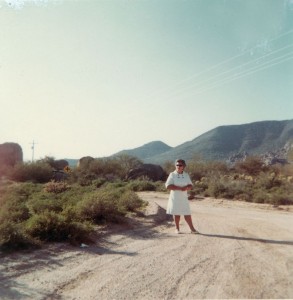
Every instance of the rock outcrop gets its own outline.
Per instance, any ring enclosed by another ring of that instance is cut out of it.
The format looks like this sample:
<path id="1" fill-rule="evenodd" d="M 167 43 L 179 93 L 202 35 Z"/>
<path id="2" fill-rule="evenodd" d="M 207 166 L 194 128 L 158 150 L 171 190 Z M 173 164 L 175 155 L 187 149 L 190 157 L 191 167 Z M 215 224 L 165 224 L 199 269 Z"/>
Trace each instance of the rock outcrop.
<path id="1" fill-rule="evenodd" d="M 166 172 L 163 169 L 160 165 L 150 164 L 143 164 L 138 167 L 130 170 L 129 171 L 127 175 L 127 180 L 131 180 L 135 179 L 144 178 L 154 181 L 166 180 L 167 176 Z"/>
<path id="2" fill-rule="evenodd" d="M 284 165 L 289 163 L 288 155 L 290 151 L 293 151 L 293 144 L 292 142 L 288 142 L 283 146 L 285 147 L 280 148 L 275 151 L 268 151 L 262 154 L 258 155 L 265 165 L 269 166 L 270 165 L 279 164 Z M 245 161 L 248 156 L 251 156 L 248 152 L 244 151 L 245 152 L 240 152 L 236 154 L 230 156 L 228 160 L 226 161 L 229 165 L 233 165 L 238 162 L 242 162 Z"/>
<path id="3" fill-rule="evenodd" d="M 80 158 L 77 165 L 78 168 L 88 168 L 91 163 L 95 160 L 93 157 L 89 156 L 85 156 L 85 157 Z"/>
<path id="4" fill-rule="evenodd" d="M 7 166 L 12 167 L 16 165 L 18 163 L 23 162 L 23 153 L 22 149 L 20 145 L 16 143 L 9 143 L 11 142 L 7 143 L 0 144 L 0 166 Z"/>

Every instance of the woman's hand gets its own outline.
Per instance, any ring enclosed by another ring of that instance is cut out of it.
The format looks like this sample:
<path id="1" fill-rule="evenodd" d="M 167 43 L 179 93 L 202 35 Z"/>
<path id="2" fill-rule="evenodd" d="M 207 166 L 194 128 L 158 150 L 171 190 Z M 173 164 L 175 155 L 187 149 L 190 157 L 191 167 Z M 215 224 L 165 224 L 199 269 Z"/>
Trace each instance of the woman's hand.
<path id="1" fill-rule="evenodd" d="M 182 186 L 170 185 L 166 187 L 168 188 L 166 189 L 172 190 L 187 191 L 192 189 L 192 185 L 188 185 L 181 187 Z"/>
<path id="2" fill-rule="evenodd" d="M 192 189 L 192 185 L 187 185 L 181 188 L 183 189 L 180 190 L 184 191 L 187 191 Z"/>

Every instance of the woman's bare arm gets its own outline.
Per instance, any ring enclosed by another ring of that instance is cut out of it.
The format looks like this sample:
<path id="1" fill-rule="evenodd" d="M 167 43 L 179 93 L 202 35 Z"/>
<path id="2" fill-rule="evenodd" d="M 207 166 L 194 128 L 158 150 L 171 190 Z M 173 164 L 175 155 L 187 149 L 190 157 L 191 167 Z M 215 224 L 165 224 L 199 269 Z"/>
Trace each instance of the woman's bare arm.
<path id="1" fill-rule="evenodd" d="M 172 190 L 176 190 L 185 191 L 190 190 L 192 189 L 192 185 L 191 184 L 184 186 L 177 186 L 173 184 L 170 185 L 169 186 L 168 184 L 167 189 Z"/>

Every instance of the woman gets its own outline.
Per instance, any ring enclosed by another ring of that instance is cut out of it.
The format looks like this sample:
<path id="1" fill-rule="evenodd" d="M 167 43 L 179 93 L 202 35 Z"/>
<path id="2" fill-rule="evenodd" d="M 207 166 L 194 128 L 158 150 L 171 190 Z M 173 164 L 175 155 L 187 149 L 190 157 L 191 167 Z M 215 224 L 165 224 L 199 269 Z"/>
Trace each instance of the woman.
<path id="1" fill-rule="evenodd" d="M 176 233 L 180 234 L 179 222 L 180 224 L 180 215 L 184 215 L 184 217 L 190 229 L 190 233 L 196 234 L 199 233 L 194 227 L 192 222 L 191 213 L 187 192 L 187 191 L 192 189 L 192 183 L 188 174 L 184 170 L 186 164 L 183 159 L 176 159 L 175 164 L 176 170 L 170 173 L 166 182 L 165 185 L 168 190 L 170 190 L 170 194 L 168 203 L 167 208 L 167 214 L 173 214 L 176 228 Z"/>

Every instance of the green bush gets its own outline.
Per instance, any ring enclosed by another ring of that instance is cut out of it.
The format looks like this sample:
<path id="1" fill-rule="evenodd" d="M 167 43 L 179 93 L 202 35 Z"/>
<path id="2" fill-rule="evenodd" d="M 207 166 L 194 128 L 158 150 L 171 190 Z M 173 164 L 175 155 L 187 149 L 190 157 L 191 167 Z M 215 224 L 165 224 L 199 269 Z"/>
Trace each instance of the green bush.
<path id="1" fill-rule="evenodd" d="M 279 193 L 274 193 L 272 194 L 269 202 L 274 205 L 293 205 L 293 199 L 292 194 L 290 197 L 287 193 L 283 192 L 277 192 Z"/>
<path id="2" fill-rule="evenodd" d="M 227 191 L 227 189 L 225 185 L 219 181 L 213 181 L 212 183 L 211 181 L 208 187 L 208 190 L 207 190 L 210 196 L 217 198 L 223 197 L 224 195 Z"/>
<path id="3" fill-rule="evenodd" d="M 84 186 L 91 185 L 93 181 L 100 180 L 114 181 L 117 180 L 124 180 L 129 170 L 142 164 L 142 163 L 138 158 L 131 156 L 122 154 L 114 157 L 106 158 L 101 158 L 93 159 L 89 160 L 87 164 L 82 165 L 74 169 L 71 174 L 70 179 L 73 182 L 78 182 Z"/>
<path id="4" fill-rule="evenodd" d="M 49 242 L 50 241 L 68 241 L 75 242 L 89 240 L 89 235 L 93 232 L 93 228 L 90 223 L 83 223 L 76 221 L 69 222 L 64 215 L 51 211 L 46 210 L 39 214 L 35 215 L 27 221 L 26 226 L 26 232 L 31 236 L 43 241 Z"/>
<path id="5" fill-rule="evenodd" d="M 26 205 L 29 209 L 31 214 L 39 214 L 46 210 L 48 211 L 52 211 L 58 213 L 58 212 L 62 212 L 63 208 L 63 204 L 62 199 L 59 195 L 40 192 L 42 193 L 35 194 L 28 200 Z"/>
<path id="6" fill-rule="evenodd" d="M 49 165 L 44 163 L 37 162 L 35 163 L 24 163 L 18 164 L 14 167 L 9 175 L 10 179 L 19 182 L 23 182 L 30 181 L 36 183 L 44 183 L 49 181 L 52 177 L 52 169 Z"/>
<path id="7" fill-rule="evenodd" d="M 206 162 L 196 158 L 195 158 L 190 162 L 188 164 L 188 172 L 192 180 L 196 181 L 200 181 L 203 177 L 212 177 L 227 174 L 228 172 L 228 168 L 225 163 L 216 161 L 210 161 Z"/>
<path id="8" fill-rule="evenodd" d="M 239 173 L 243 173 L 249 175 L 257 175 L 262 172 L 268 170 L 268 167 L 264 165 L 264 164 L 261 159 L 261 158 L 254 156 L 248 156 L 244 162 L 240 162 L 236 163 L 235 168 L 235 170 Z"/>
<path id="9" fill-rule="evenodd" d="M 256 190 L 253 194 L 253 202 L 260 203 L 268 203 L 270 198 L 267 192 L 263 190 Z"/>
<path id="10" fill-rule="evenodd" d="M 98 188 L 102 187 L 106 182 L 107 184 L 107 179 L 105 178 L 99 178 L 97 179 L 92 181 L 92 185 L 93 185 Z"/>
<path id="11" fill-rule="evenodd" d="M 280 179 L 276 177 L 274 173 L 266 173 L 262 172 L 256 177 L 256 181 L 255 186 L 258 188 L 268 190 L 274 187 L 279 187 L 283 184 L 282 183 Z"/>
<path id="12" fill-rule="evenodd" d="M 167 190 L 165 186 L 165 182 L 160 181 L 156 181 L 155 183 L 154 181 L 155 191 L 160 192 L 166 192 Z"/>
<path id="13" fill-rule="evenodd" d="M 20 184 L 8 186 L 4 193 L 0 195 L 0 223 L 4 222 L 5 220 L 9 220 L 13 222 L 18 223 L 28 219 L 30 216 L 29 209 L 27 205 L 27 200 L 41 189 L 39 185 L 34 185 L 30 183 L 26 183 L 24 184 Z"/>
<path id="14" fill-rule="evenodd" d="M 51 170 L 44 164 L 25 164 L 15 167 L 12 174 L 20 181 L 27 179 L 31 182 L 17 183 L 5 180 L 0 181 L 0 249 L 16 249 L 38 245 L 42 242 L 51 241 L 68 241 L 74 243 L 90 241 L 93 234 L 94 224 L 109 222 L 125 222 L 128 212 L 135 212 L 146 204 L 134 192 L 143 191 L 166 191 L 165 182 L 154 182 L 147 180 L 121 181 L 119 173 L 123 168 L 119 168 L 115 171 L 117 160 L 98 160 L 89 168 L 73 170 L 66 182 L 60 182 L 46 181 L 42 174 L 51 174 Z M 191 194 L 209 196 L 217 198 L 235 199 L 260 203 L 269 203 L 275 205 L 282 205 L 293 204 L 292 166 L 265 167 L 259 164 L 253 164 L 251 160 L 230 170 L 221 163 L 215 162 L 205 163 L 199 160 L 188 165 L 187 171 L 191 174 L 194 184 Z M 172 162 L 172 171 L 174 167 Z M 110 172 L 114 172 L 111 176 Z"/>
<path id="15" fill-rule="evenodd" d="M 42 241 L 63 241 L 67 239 L 67 235 L 66 226 L 63 216 L 55 212 L 46 210 L 41 213 L 33 215 L 28 221 L 26 225 L 26 232 L 32 236 L 36 237 Z"/>
<path id="16" fill-rule="evenodd" d="M 8 219 L 3 221 L 0 224 L 0 249 L 4 251 L 23 249 L 39 246 L 39 242 L 26 233 L 23 224 L 19 223 L 15 223 Z"/>
<path id="17" fill-rule="evenodd" d="M 129 183 L 119 180 L 112 182 L 108 182 L 103 186 L 107 189 L 119 190 L 123 190 L 128 184 Z"/>
<path id="18" fill-rule="evenodd" d="M 120 211 L 124 211 L 127 212 L 129 211 L 134 212 L 138 209 L 146 205 L 146 201 L 145 203 L 142 199 L 141 200 L 135 192 L 131 191 L 125 191 L 127 192 L 123 193 L 119 199 L 118 203 L 118 207 Z"/>
<path id="19" fill-rule="evenodd" d="M 133 180 L 132 182 L 131 180 L 127 186 L 127 187 L 133 191 L 137 192 L 140 191 L 155 191 L 157 190 L 157 186 L 154 182 L 146 180 Z"/>
<path id="20" fill-rule="evenodd" d="M 120 196 L 117 193 L 117 191 L 105 190 L 99 190 L 95 192 L 90 194 L 86 194 L 82 200 L 77 205 L 77 210 L 81 219 L 84 219 L 98 224 L 106 221 L 117 222 L 121 220 L 121 217 L 125 215 L 125 212 L 118 209 L 118 200 Z"/>
<path id="21" fill-rule="evenodd" d="M 125 215 L 129 212 L 135 211 L 144 205 L 144 202 L 132 191 L 127 186 L 127 182 L 118 181 L 116 182 L 106 182 L 99 188 L 96 182 L 89 186 L 83 187 L 77 184 L 71 184 L 70 189 L 64 188 L 63 184 L 59 191 L 55 193 L 55 186 L 52 192 L 47 192 L 49 184 L 19 183 L 5 186 L 1 185 L 0 202 L 0 249 L 16 249 L 28 247 L 34 245 L 41 245 L 42 242 L 61 241 L 68 241 L 74 244 L 82 242 L 90 242 L 94 233 L 93 223 L 116 222 L 125 222 Z"/>

